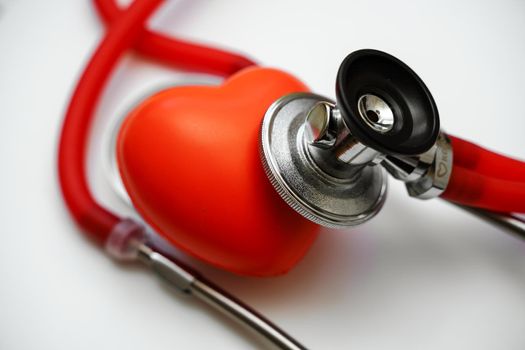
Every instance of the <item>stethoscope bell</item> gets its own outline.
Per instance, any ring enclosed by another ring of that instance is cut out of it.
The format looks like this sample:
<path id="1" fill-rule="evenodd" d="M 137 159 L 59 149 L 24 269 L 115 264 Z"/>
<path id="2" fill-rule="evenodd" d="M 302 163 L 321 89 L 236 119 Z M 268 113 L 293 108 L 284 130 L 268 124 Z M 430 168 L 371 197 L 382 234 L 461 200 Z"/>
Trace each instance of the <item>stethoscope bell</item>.
<path id="1" fill-rule="evenodd" d="M 387 177 L 381 164 L 397 177 L 408 181 L 413 172 L 417 172 L 419 159 L 410 158 L 432 151 L 439 134 L 439 116 L 432 96 L 422 81 L 408 66 L 391 55 L 375 50 L 359 50 L 348 55 L 340 66 L 336 84 L 337 104 L 327 98 L 310 93 L 292 94 L 279 99 L 268 110 L 263 121 L 261 135 L 261 156 L 266 173 L 274 187 L 284 200 L 300 214 L 321 225 L 331 227 L 345 227 L 359 224 L 373 217 L 380 209 L 385 199 L 387 184 Z"/>

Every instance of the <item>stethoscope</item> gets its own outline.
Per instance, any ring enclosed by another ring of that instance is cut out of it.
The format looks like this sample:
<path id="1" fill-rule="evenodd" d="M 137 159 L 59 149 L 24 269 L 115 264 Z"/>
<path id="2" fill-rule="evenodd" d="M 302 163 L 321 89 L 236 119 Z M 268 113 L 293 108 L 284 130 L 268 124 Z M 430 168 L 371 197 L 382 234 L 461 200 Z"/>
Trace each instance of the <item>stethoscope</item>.
<path id="1" fill-rule="evenodd" d="M 203 301 L 246 325 L 279 349 L 305 349 L 301 344 L 255 311 L 208 280 L 170 254 L 168 249 L 173 245 L 216 266 L 241 274 L 268 276 L 286 272 L 300 260 L 316 237 L 319 226 L 345 228 L 364 223 L 379 212 L 386 198 L 388 174 L 405 183 L 409 196 L 422 199 L 441 197 L 525 239 L 525 221 L 514 213 L 525 213 L 525 164 L 495 153 L 441 131 L 436 105 L 427 87 L 412 69 L 395 57 L 377 50 L 359 50 L 348 55 L 341 64 L 336 81 L 336 101 L 311 93 L 297 78 L 278 70 L 258 67 L 254 62 L 241 56 L 164 36 L 148 30 L 143 24 L 162 0 L 136 0 L 124 11 L 111 0 L 95 0 L 95 5 L 109 28 L 80 78 L 68 108 L 60 140 L 58 165 L 61 186 L 66 203 L 77 223 L 117 261 L 141 261 L 174 288 Z M 116 160 L 125 189 L 144 221 L 118 217 L 95 201 L 87 185 L 85 170 L 85 152 L 93 112 L 106 82 L 118 60 L 130 48 L 147 56 L 184 69 L 215 74 L 228 78 L 220 87 L 203 88 L 198 86 L 167 89 L 148 98 L 129 113 L 117 133 Z M 206 180 L 202 187 L 190 186 L 195 177 Z M 212 179 L 205 171 L 207 164 L 216 164 Z M 218 148 L 227 156 L 217 161 L 215 152 Z M 225 214 L 243 215 L 232 222 Z M 196 146 L 192 152 L 185 148 L 189 143 Z M 206 123 L 198 124 L 194 118 L 202 118 Z"/>

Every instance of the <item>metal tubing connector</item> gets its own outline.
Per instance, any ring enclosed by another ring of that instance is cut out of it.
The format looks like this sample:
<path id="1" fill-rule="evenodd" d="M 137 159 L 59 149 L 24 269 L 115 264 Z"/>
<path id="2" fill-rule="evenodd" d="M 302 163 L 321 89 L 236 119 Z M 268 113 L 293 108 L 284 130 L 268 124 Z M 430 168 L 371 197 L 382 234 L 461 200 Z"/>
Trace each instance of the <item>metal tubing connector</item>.
<path id="1" fill-rule="evenodd" d="M 155 247 L 151 247 L 144 244 L 138 244 L 137 248 L 139 260 L 152 269 L 162 280 L 175 289 L 189 296 L 193 296 L 244 326 L 266 340 L 267 344 L 276 349 L 287 350 L 302 350 L 307 349 L 296 340 L 256 311 L 203 277 L 198 273 L 173 257 L 157 251 Z"/>
<path id="2" fill-rule="evenodd" d="M 388 155 L 381 163 L 393 177 L 405 182 L 407 190 L 410 196 L 421 199 L 427 199 L 434 198 L 442 194 L 446 188 L 450 179 L 452 169 L 453 153 L 450 140 L 444 132 L 440 132 L 435 144 L 429 151 L 417 156 L 396 156 Z"/>
<path id="3" fill-rule="evenodd" d="M 137 260 L 145 264 L 161 279 L 171 287 L 189 296 L 193 296 L 241 324 L 263 338 L 272 348 L 284 350 L 302 350 L 307 349 L 296 340 L 256 311 L 203 277 L 197 272 L 171 255 L 162 252 L 164 247 L 154 245 L 153 232 L 149 231 L 143 224 L 132 219 L 124 219 L 114 227 L 106 243 L 106 251 L 114 258 L 121 260 Z"/>

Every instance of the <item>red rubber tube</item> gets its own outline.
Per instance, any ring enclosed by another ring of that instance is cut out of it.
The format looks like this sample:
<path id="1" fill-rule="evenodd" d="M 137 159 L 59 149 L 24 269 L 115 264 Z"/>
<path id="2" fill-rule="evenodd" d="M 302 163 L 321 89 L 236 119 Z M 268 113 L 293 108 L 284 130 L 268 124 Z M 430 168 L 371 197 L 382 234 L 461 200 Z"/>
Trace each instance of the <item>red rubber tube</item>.
<path id="1" fill-rule="evenodd" d="M 525 163 L 499 154 L 485 149 L 479 146 L 460 138 L 448 135 L 451 139 L 454 155 L 454 165 L 458 166 L 489 177 L 516 182 L 525 183 Z"/>
<path id="2" fill-rule="evenodd" d="M 92 115 L 103 88 L 109 76 L 117 61 L 128 48 L 133 45 L 141 32 L 145 21 L 163 0 L 136 0 L 120 17 L 111 24 L 106 34 L 84 71 L 73 94 L 65 117 L 59 145 L 58 168 L 60 183 L 66 203 L 73 216 L 80 226 L 88 232 L 90 236 L 100 243 L 104 243 L 115 224 L 119 222 L 119 218 L 99 205 L 92 196 L 88 187 L 85 171 L 85 157 Z"/>
<path id="3" fill-rule="evenodd" d="M 245 57 L 218 49 L 204 46 L 159 34 L 145 28 L 139 37 L 135 47 L 139 52 L 150 57 L 186 70 L 210 73 L 226 77 L 242 69 L 255 64 L 253 61 Z M 114 20 L 119 18 L 122 11 L 115 2 L 114 0 L 93 0 L 101 16 L 107 24 L 111 24 Z"/>
<path id="4" fill-rule="evenodd" d="M 452 171 L 450 180 L 446 190 L 440 197 L 464 205 L 486 209 L 493 211 L 511 213 L 525 213 L 525 183 L 509 181 L 485 176 L 474 171 L 455 165 Z"/>
<path id="5" fill-rule="evenodd" d="M 450 135 L 454 154 L 452 171 L 450 180 L 446 190 L 440 197 L 464 205 L 486 209 L 493 211 L 512 213 L 512 212 L 525 213 L 525 163 L 487 150 L 472 143 Z"/>

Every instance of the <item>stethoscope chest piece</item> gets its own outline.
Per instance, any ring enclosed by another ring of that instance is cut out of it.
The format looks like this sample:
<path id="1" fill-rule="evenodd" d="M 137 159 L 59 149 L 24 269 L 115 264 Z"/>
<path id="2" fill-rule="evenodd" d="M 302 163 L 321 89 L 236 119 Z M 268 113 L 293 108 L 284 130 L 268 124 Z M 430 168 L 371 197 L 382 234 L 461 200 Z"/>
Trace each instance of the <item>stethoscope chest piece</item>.
<path id="1" fill-rule="evenodd" d="M 311 93 L 301 93 L 288 95 L 276 101 L 267 112 L 263 121 L 261 133 L 261 157 L 266 173 L 275 189 L 290 206 L 307 218 L 321 225 L 333 228 L 357 225 L 367 220 L 377 213 L 384 202 L 387 184 L 384 172 L 381 167 L 368 167 L 360 172 L 360 176 L 337 177 L 323 171 L 316 163 L 309 149 L 314 133 L 330 132 L 328 123 L 323 124 L 323 115 L 313 115 L 326 105 L 334 103 L 325 98 Z"/>
<path id="2" fill-rule="evenodd" d="M 425 171 L 419 171 L 421 159 L 433 161 L 436 151 L 435 145 L 439 132 L 439 119 L 436 106 L 429 91 L 419 77 L 406 65 L 391 55 L 375 50 L 359 50 L 347 56 L 341 65 L 337 77 L 336 86 L 337 104 L 329 99 L 309 93 L 287 95 L 275 102 L 267 112 L 263 120 L 261 138 L 262 161 L 270 181 L 284 200 L 303 216 L 319 224 L 330 227 L 342 227 L 360 224 L 376 214 L 384 203 L 387 184 L 384 168 L 407 182 L 417 179 Z M 429 191 L 424 187 L 422 195 Z"/>

